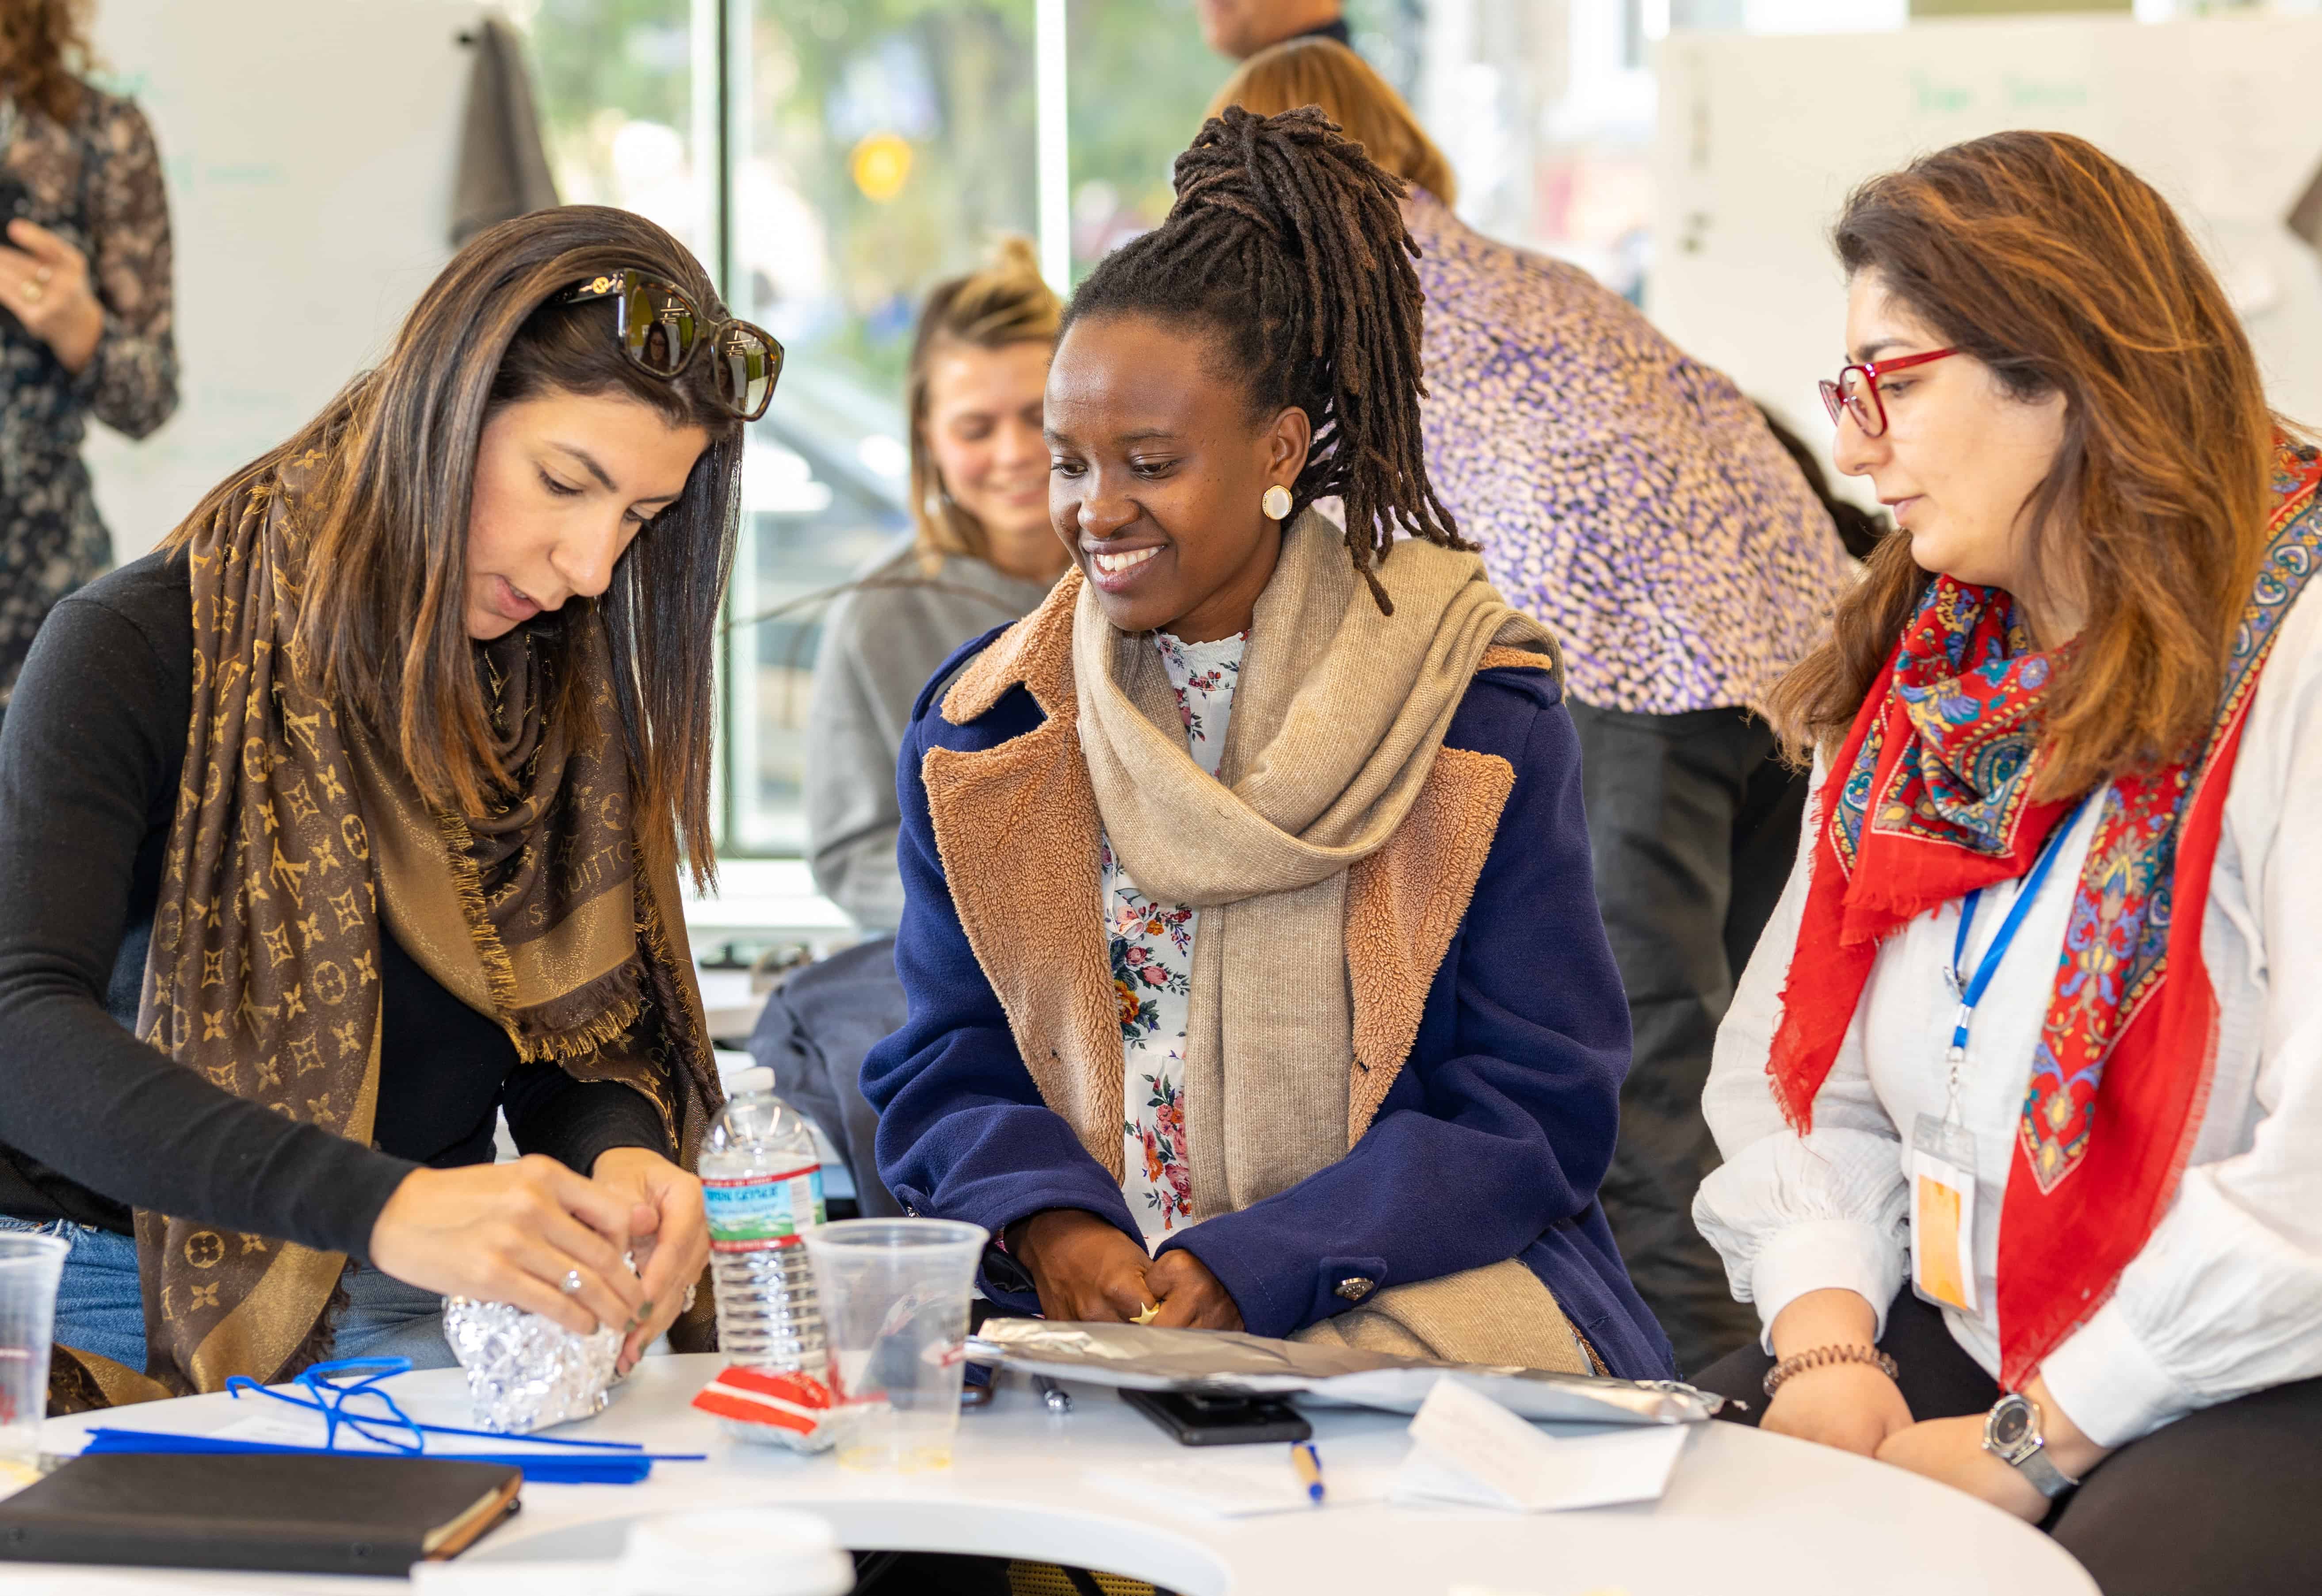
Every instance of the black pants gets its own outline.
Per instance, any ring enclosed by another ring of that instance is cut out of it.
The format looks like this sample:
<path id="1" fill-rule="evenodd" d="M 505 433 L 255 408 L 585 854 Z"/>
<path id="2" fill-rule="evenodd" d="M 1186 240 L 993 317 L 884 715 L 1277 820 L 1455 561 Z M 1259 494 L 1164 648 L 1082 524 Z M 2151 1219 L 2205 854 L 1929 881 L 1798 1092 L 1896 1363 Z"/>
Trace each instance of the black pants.
<path id="1" fill-rule="evenodd" d="M 1694 1227 L 1690 1209 L 1697 1186 L 1719 1162 L 1700 1108 L 1716 1030 L 1792 864 L 1806 783 L 1779 762 L 1769 729 L 1737 708 L 1651 716 L 1569 704 L 1582 747 L 1584 792 L 1599 905 L 1630 1003 L 1634 1059 L 1622 1094 L 1620 1138 L 1600 1196 L 1633 1281 L 1671 1339 L 1679 1370 L 1696 1369 L 1757 1331 L 1754 1311 L 1732 1300 L 1721 1261 Z"/>
<path id="2" fill-rule="evenodd" d="M 2088 1474 L 2079 1490 L 2065 1496 L 2043 1526 L 2089 1572 L 2107 1596 L 2310 1596 L 2322 1590 L 2322 1532 L 2311 1518 L 2322 1474 L 2322 1379 L 2283 1385 L 2194 1412 L 2114 1453 Z M 1997 1385 L 1952 1337 L 1939 1310 L 1921 1301 L 1906 1286 L 1890 1307 L 1882 1346 L 1899 1364 L 1901 1390 L 1915 1419 L 1982 1413 L 1999 1397 Z M 1729 1408 L 1720 1417 L 1755 1426 L 1766 1407 L 1760 1382 L 1773 1363 L 1753 1341 L 1694 1378 L 1700 1388 L 1749 1403 L 1746 1412 Z"/>

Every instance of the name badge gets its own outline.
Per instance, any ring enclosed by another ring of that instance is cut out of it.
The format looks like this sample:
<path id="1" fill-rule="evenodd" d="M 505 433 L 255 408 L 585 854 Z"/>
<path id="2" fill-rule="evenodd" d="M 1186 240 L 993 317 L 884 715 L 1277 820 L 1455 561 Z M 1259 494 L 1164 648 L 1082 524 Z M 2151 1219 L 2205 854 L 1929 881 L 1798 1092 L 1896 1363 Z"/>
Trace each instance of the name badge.
<path id="1" fill-rule="evenodd" d="M 1914 1290 L 1921 1299 L 1970 1314 L 1978 1310 L 1976 1267 L 1972 1250 L 1977 1189 L 1974 1141 L 1963 1126 L 1924 1114 L 1917 1115 L 1906 1166 L 1911 1184 L 1910 1221 Z"/>

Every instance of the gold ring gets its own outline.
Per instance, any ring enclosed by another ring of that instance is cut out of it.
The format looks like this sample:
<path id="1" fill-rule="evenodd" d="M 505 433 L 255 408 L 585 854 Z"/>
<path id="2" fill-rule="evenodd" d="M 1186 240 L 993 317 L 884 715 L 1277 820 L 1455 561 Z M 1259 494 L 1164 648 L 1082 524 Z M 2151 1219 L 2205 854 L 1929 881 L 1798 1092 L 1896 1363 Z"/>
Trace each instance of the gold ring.
<path id="1" fill-rule="evenodd" d="M 20 285 L 20 295 L 28 304 L 38 304 L 45 298 L 45 287 L 38 282 L 31 279 L 27 279 Z"/>
<path id="2" fill-rule="evenodd" d="M 1132 1323 L 1142 1326 L 1151 1324 L 1158 1316 L 1161 1310 L 1160 1304 L 1148 1304 L 1133 1318 Z"/>

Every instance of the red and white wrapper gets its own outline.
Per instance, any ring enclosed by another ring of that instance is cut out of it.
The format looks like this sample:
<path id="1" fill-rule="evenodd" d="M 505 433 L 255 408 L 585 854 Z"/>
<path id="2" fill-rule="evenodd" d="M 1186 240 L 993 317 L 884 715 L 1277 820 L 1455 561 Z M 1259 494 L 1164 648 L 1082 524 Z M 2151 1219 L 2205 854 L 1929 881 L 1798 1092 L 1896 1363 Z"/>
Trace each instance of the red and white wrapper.
<path id="1" fill-rule="evenodd" d="M 802 1452 L 822 1451 L 835 1444 L 841 1409 L 836 1397 L 824 1382 L 806 1374 L 734 1365 L 725 1369 L 692 1400 L 692 1407 L 718 1417 L 726 1434 L 748 1441 L 782 1446 Z"/>

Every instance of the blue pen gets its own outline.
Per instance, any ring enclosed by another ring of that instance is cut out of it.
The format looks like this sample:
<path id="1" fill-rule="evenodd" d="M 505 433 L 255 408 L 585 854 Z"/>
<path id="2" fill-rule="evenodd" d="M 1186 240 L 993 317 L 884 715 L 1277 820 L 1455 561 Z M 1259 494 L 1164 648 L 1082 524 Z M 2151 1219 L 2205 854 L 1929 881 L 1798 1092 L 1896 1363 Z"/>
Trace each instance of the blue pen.
<path id="1" fill-rule="evenodd" d="M 1293 1442 L 1291 1448 L 1293 1464 L 1305 1488 L 1311 1502 L 1318 1506 L 1323 1504 L 1325 1493 L 1318 1452 L 1312 1442 Z"/>

